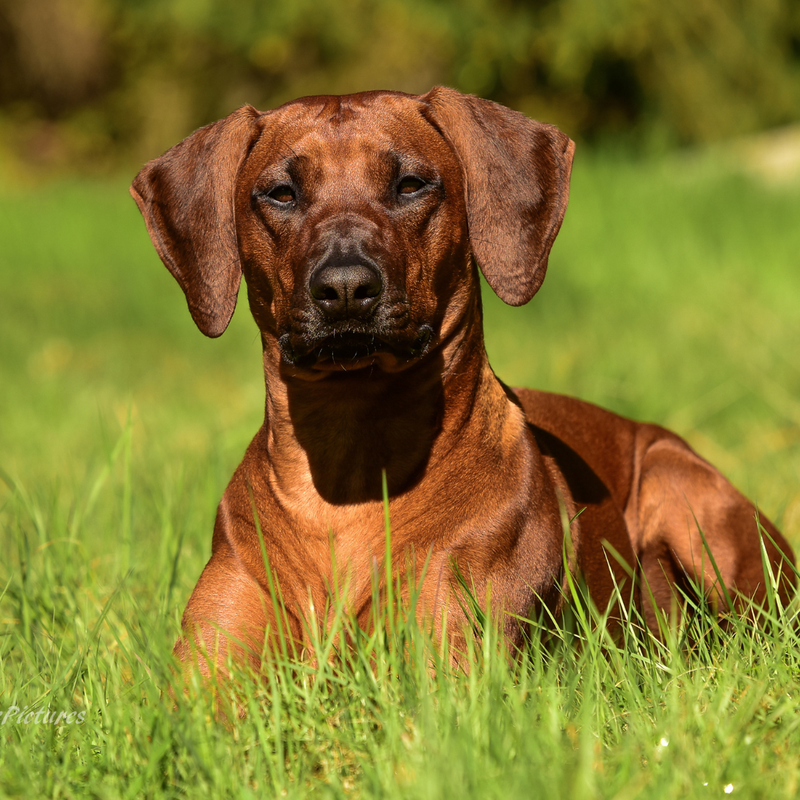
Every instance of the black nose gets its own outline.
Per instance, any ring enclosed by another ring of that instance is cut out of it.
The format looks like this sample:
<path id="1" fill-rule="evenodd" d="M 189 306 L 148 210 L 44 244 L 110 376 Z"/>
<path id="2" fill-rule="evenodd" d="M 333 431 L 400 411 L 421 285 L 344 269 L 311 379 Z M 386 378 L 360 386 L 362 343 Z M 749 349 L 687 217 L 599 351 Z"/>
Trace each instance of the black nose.
<path id="1" fill-rule="evenodd" d="M 381 277 L 377 270 L 364 264 L 343 265 L 323 265 L 312 274 L 309 283 L 310 294 L 314 302 L 329 320 L 353 318 L 365 318 L 378 301 L 383 288 Z"/>

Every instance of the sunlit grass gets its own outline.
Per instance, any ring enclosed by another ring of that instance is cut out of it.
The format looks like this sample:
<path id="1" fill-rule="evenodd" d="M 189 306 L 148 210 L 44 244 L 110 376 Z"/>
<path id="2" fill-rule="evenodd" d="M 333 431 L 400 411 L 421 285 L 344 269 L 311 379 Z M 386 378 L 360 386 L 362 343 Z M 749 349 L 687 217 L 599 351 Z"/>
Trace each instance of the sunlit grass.
<path id="1" fill-rule="evenodd" d="M 11 707 L 86 713 L 82 725 L 25 724 L 12 714 L 0 728 L 0 796 L 225 796 L 501 797 L 707 797 L 713 795 L 796 797 L 800 775 L 797 633 L 787 615 L 757 631 L 743 621 L 721 629 L 698 608 L 689 639 L 668 635 L 660 644 L 635 631 L 614 643 L 576 618 L 548 625 L 547 646 L 536 637 L 519 663 L 507 660 L 489 632 L 469 656 L 470 671 L 457 671 L 408 614 L 399 613 L 393 637 L 351 633 L 356 646 L 318 664 L 274 664 L 266 685 L 246 684 L 247 721 L 224 725 L 210 691 L 174 705 L 164 693 L 173 681 L 169 656 L 186 600 L 208 556 L 216 503 L 264 412 L 259 342 L 243 296 L 229 333 L 212 343 L 196 332 L 178 287 L 155 256 L 124 185 L 67 184 L 0 194 L 0 547 L 0 724 Z M 622 412 L 673 427 L 735 480 L 797 545 L 800 540 L 800 270 L 800 189 L 763 187 L 704 162 L 633 163 L 577 159 L 571 204 L 542 292 L 526 309 L 511 309 L 485 294 L 489 356 L 499 376 L 510 383 L 574 393 Z M 322 633 L 319 651 L 336 643 Z"/>

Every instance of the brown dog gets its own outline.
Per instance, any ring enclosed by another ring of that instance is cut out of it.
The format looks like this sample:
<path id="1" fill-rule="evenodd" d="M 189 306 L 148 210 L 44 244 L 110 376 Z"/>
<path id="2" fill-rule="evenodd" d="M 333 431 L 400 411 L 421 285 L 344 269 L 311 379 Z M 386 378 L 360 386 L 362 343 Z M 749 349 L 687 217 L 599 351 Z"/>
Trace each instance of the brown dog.
<path id="1" fill-rule="evenodd" d="M 557 612 L 564 592 L 564 519 L 570 519 L 569 569 L 583 574 L 595 603 L 603 609 L 629 573 L 640 577 L 642 611 L 653 628 L 656 608 L 670 609 L 676 585 L 687 591 L 692 580 L 724 604 L 716 569 L 733 596 L 766 598 L 758 523 L 753 505 L 678 437 L 655 425 L 639 424 L 575 399 L 531 390 L 510 390 L 493 375 L 484 350 L 478 266 L 497 295 L 514 306 L 528 302 L 544 280 L 548 257 L 567 205 L 573 144 L 563 133 L 496 104 L 441 87 L 421 97 L 388 92 L 302 99 L 264 113 L 247 106 L 192 135 L 143 168 L 131 188 L 158 253 L 183 290 L 200 331 L 213 338 L 226 330 L 244 273 L 250 306 L 262 336 L 266 391 L 266 417 L 219 505 L 210 558 L 188 604 L 182 625 L 224 660 L 228 639 L 244 643 L 254 665 L 279 637 L 263 552 L 278 582 L 293 641 L 303 647 L 309 623 L 323 615 L 334 584 L 348 585 L 348 602 L 365 626 L 370 618 L 373 574 L 382 574 L 385 546 L 382 470 L 387 475 L 394 570 L 427 567 L 421 587 L 420 613 L 433 620 L 438 632 L 461 644 L 464 624 L 453 563 L 484 599 L 491 584 L 492 605 L 512 646 L 524 636 L 517 618 L 544 604 Z M 794 583 L 791 548 L 763 515 L 764 548 L 786 599 Z M 181 639 L 175 651 L 186 659 L 189 643 Z"/>

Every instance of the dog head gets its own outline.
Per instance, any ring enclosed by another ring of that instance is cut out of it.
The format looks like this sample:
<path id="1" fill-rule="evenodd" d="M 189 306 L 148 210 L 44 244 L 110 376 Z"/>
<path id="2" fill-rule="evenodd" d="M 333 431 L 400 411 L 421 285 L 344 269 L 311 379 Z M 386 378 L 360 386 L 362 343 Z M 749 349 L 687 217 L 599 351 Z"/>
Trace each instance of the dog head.
<path id="1" fill-rule="evenodd" d="M 448 339 L 478 296 L 475 262 L 499 297 L 513 306 L 528 302 L 544 280 L 548 256 L 566 210 L 573 143 L 555 127 L 538 123 L 499 105 L 442 87 L 418 97 L 389 91 L 301 99 L 264 113 L 247 106 L 196 132 L 142 169 L 131 188 L 159 255 L 184 290 L 193 319 L 204 334 L 214 337 L 224 332 L 233 313 L 242 273 L 246 279 L 251 309 L 266 342 L 274 342 L 283 365 L 298 375 L 319 378 L 330 372 L 374 366 L 388 372 L 400 371 Z"/>

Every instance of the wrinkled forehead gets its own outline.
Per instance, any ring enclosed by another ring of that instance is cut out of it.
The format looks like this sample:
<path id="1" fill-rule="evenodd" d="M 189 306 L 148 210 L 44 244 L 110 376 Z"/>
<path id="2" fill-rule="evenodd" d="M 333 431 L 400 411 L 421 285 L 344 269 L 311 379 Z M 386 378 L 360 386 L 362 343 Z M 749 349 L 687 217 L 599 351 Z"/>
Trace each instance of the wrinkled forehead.
<path id="1" fill-rule="evenodd" d="M 349 174 L 367 177 L 394 168 L 427 171 L 457 167 L 457 161 L 450 145 L 427 117 L 427 105 L 415 97 L 396 93 L 372 92 L 355 95 L 311 97 L 292 102 L 264 115 L 262 134 L 250 156 L 264 168 L 285 165 L 321 177 L 329 173 L 341 174 L 344 167 Z"/>

